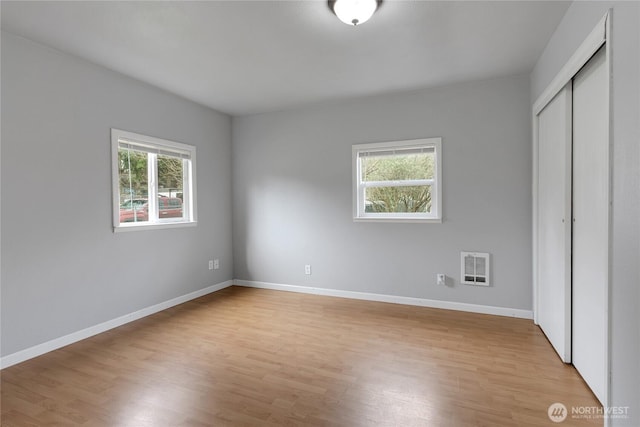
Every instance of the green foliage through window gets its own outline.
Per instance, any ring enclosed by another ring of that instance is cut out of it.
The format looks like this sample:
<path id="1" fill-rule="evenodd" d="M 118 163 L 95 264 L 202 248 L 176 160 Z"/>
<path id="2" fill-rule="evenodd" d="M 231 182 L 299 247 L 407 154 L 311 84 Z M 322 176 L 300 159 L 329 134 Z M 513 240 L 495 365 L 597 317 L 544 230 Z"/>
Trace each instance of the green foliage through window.
<path id="1" fill-rule="evenodd" d="M 410 154 L 402 154 L 401 152 L 397 154 L 383 155 L 378 155 L 374 154 L 363 156 L 361 161 L 362 169 L 362 182 L 373 181 L 411 180 L 424 179 L 433 179 L 434 173 L 434 154 L 430 152 Z"/>
<path id="2" fill-rule="evenodd" d="M 434 178 L 434 152 L 422 152 L 405 154 L 400 151 L 395 153 L 383 154 L 372 153 L 361 157 L 361 165 L 362 181 L 366 183 L 376 183 L 376 185 L 367 187 L 365 191 L 365 212 L 402 212 L 431 213 L 431 185 L 402 185 L 401 181 L 430 180 Z M 390 185 L 389 181 L 392 181 L 394 185 Z"/>
<path id="3" fill-rule="evenodd" d="M 148 157 L 146 153 L 127 149 L 120 148 L 118 152 L 119 182 L 120 186 L 120 194 L 121 202 L 139 197 L 146 197 L 148 192 Z"/>
<path id="4" fill-rule="evenodd" d="M 158 169 L 158 182 L 159 192 L 171 197 L 181 197 L 183 182 L 183 161 L 179 158 L 161 155 L 158 155 L 157 163 Z"/>

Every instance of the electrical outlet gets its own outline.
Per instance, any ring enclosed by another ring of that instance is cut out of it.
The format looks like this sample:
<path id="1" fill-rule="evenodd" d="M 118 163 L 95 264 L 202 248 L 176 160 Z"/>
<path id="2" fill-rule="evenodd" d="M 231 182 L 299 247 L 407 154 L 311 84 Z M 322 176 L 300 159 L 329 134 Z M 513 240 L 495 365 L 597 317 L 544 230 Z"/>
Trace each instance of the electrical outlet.
<path id="1" fill-rule="evenodd" d="M 305 265 L 305 274 L 307 275 L 311 275 L 311 265 Z"/>
<path id="2" fill-rule="evenodd" d="M 219 259 L 215 259 L 213 262 L 213 267 L 215 270 L 219 269 L 220 265 L 219 264 Z"/>
<path id="3" fill-rule="evenodd" d="M 438 275 L 437 273 L 437 285 L 441 286 L 445 286 L 446 284 L 446 278 L 445 274 L 443 274 L 439 273 Z"/>
<path id="4" fill-rule="evenodd" d="M 209 260 L 209 270 L 213 270 L 214 268 L 214 262 L 213 260 Z"/>

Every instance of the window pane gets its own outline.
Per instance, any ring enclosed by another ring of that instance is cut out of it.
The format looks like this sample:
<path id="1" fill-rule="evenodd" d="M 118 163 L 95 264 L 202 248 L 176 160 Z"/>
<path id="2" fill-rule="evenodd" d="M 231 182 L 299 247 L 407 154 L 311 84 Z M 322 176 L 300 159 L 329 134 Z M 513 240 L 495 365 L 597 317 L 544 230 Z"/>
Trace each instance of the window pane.
<path id="1" fill-rule="evenodd" d="M 160 199 L 158 204 L 159 210 L 159 219 L 172 218 L 183 218 L 183 160 L 175 157 L 162 155 L 158 155 L 158 194 Z"/>
<path id="2" fill-rule="evenodd" d="M 431 213 L 431 186 L 403 186 L 401 187 L 371 187 L 365 189 L 365 212 L 392 213 Z"/>
<path id="3" fill-rule="evenodd" d="M 404 154 L 397 152 L 394 154 L 388 154 L 378 155 L 374 152 L 361 158 L 362 181 L 412 180 L 421 179 L 434 179 L 434 152 Z"/>
<path id="4" fill-rule="evenodd" d="M 120 148 L 118 151 L 118 155 L 120 207 L 120 223 L 131 222 L 144 222 L 148 221 L 148 208 L 147 204 L 148 192 L 148 155 L 142 152 Z"/>

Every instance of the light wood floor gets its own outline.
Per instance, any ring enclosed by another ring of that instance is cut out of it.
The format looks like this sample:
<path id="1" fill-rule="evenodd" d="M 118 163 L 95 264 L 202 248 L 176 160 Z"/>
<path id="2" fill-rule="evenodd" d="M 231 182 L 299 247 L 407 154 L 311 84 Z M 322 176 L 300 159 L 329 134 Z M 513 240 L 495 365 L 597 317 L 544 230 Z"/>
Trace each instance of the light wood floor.
<path id="1" fill-rule="evenodd" d="M 1 426 L 83 425 L 88 426 L 350 426 L 500 426 L 591 425 L 595 422 L 569 418 L 561 424 L 553 424 L 546 415 L 549 405 L 558 401 L 570 407 L 599 405 L 573 367 L 562 364 L 539 329 L 529 320 L 247 288 L 231 287 L 6 369 L 1 372 Z"/>

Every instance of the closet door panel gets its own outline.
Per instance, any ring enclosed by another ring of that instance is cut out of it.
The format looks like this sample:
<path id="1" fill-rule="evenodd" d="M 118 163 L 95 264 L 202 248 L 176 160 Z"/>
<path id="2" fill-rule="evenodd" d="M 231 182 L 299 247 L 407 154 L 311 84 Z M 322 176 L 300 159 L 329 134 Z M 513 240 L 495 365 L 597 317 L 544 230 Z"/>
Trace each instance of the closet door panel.
<path id="1" fill-rule="evenodd" d="M 573 277 L 573 363 L 600 401 L 604 404 L 607 378 L 607 326 L 609 237 L 609 194 L 608 75 L 606 66 L 605 47 L 601 49 L 574 78 L 573 87 L 573 257 L 572 265 Z"/>
<path id="2" fill-rule="evenodd" d="M 537 275 L 538 303 L 537 322 L 562 360 L 568 364 L 571 360 L 571 252 L 571 123 L 571 114 L 572 90 L 570 81 L 538 115 L 538 154 L 537 255 Z"/>

